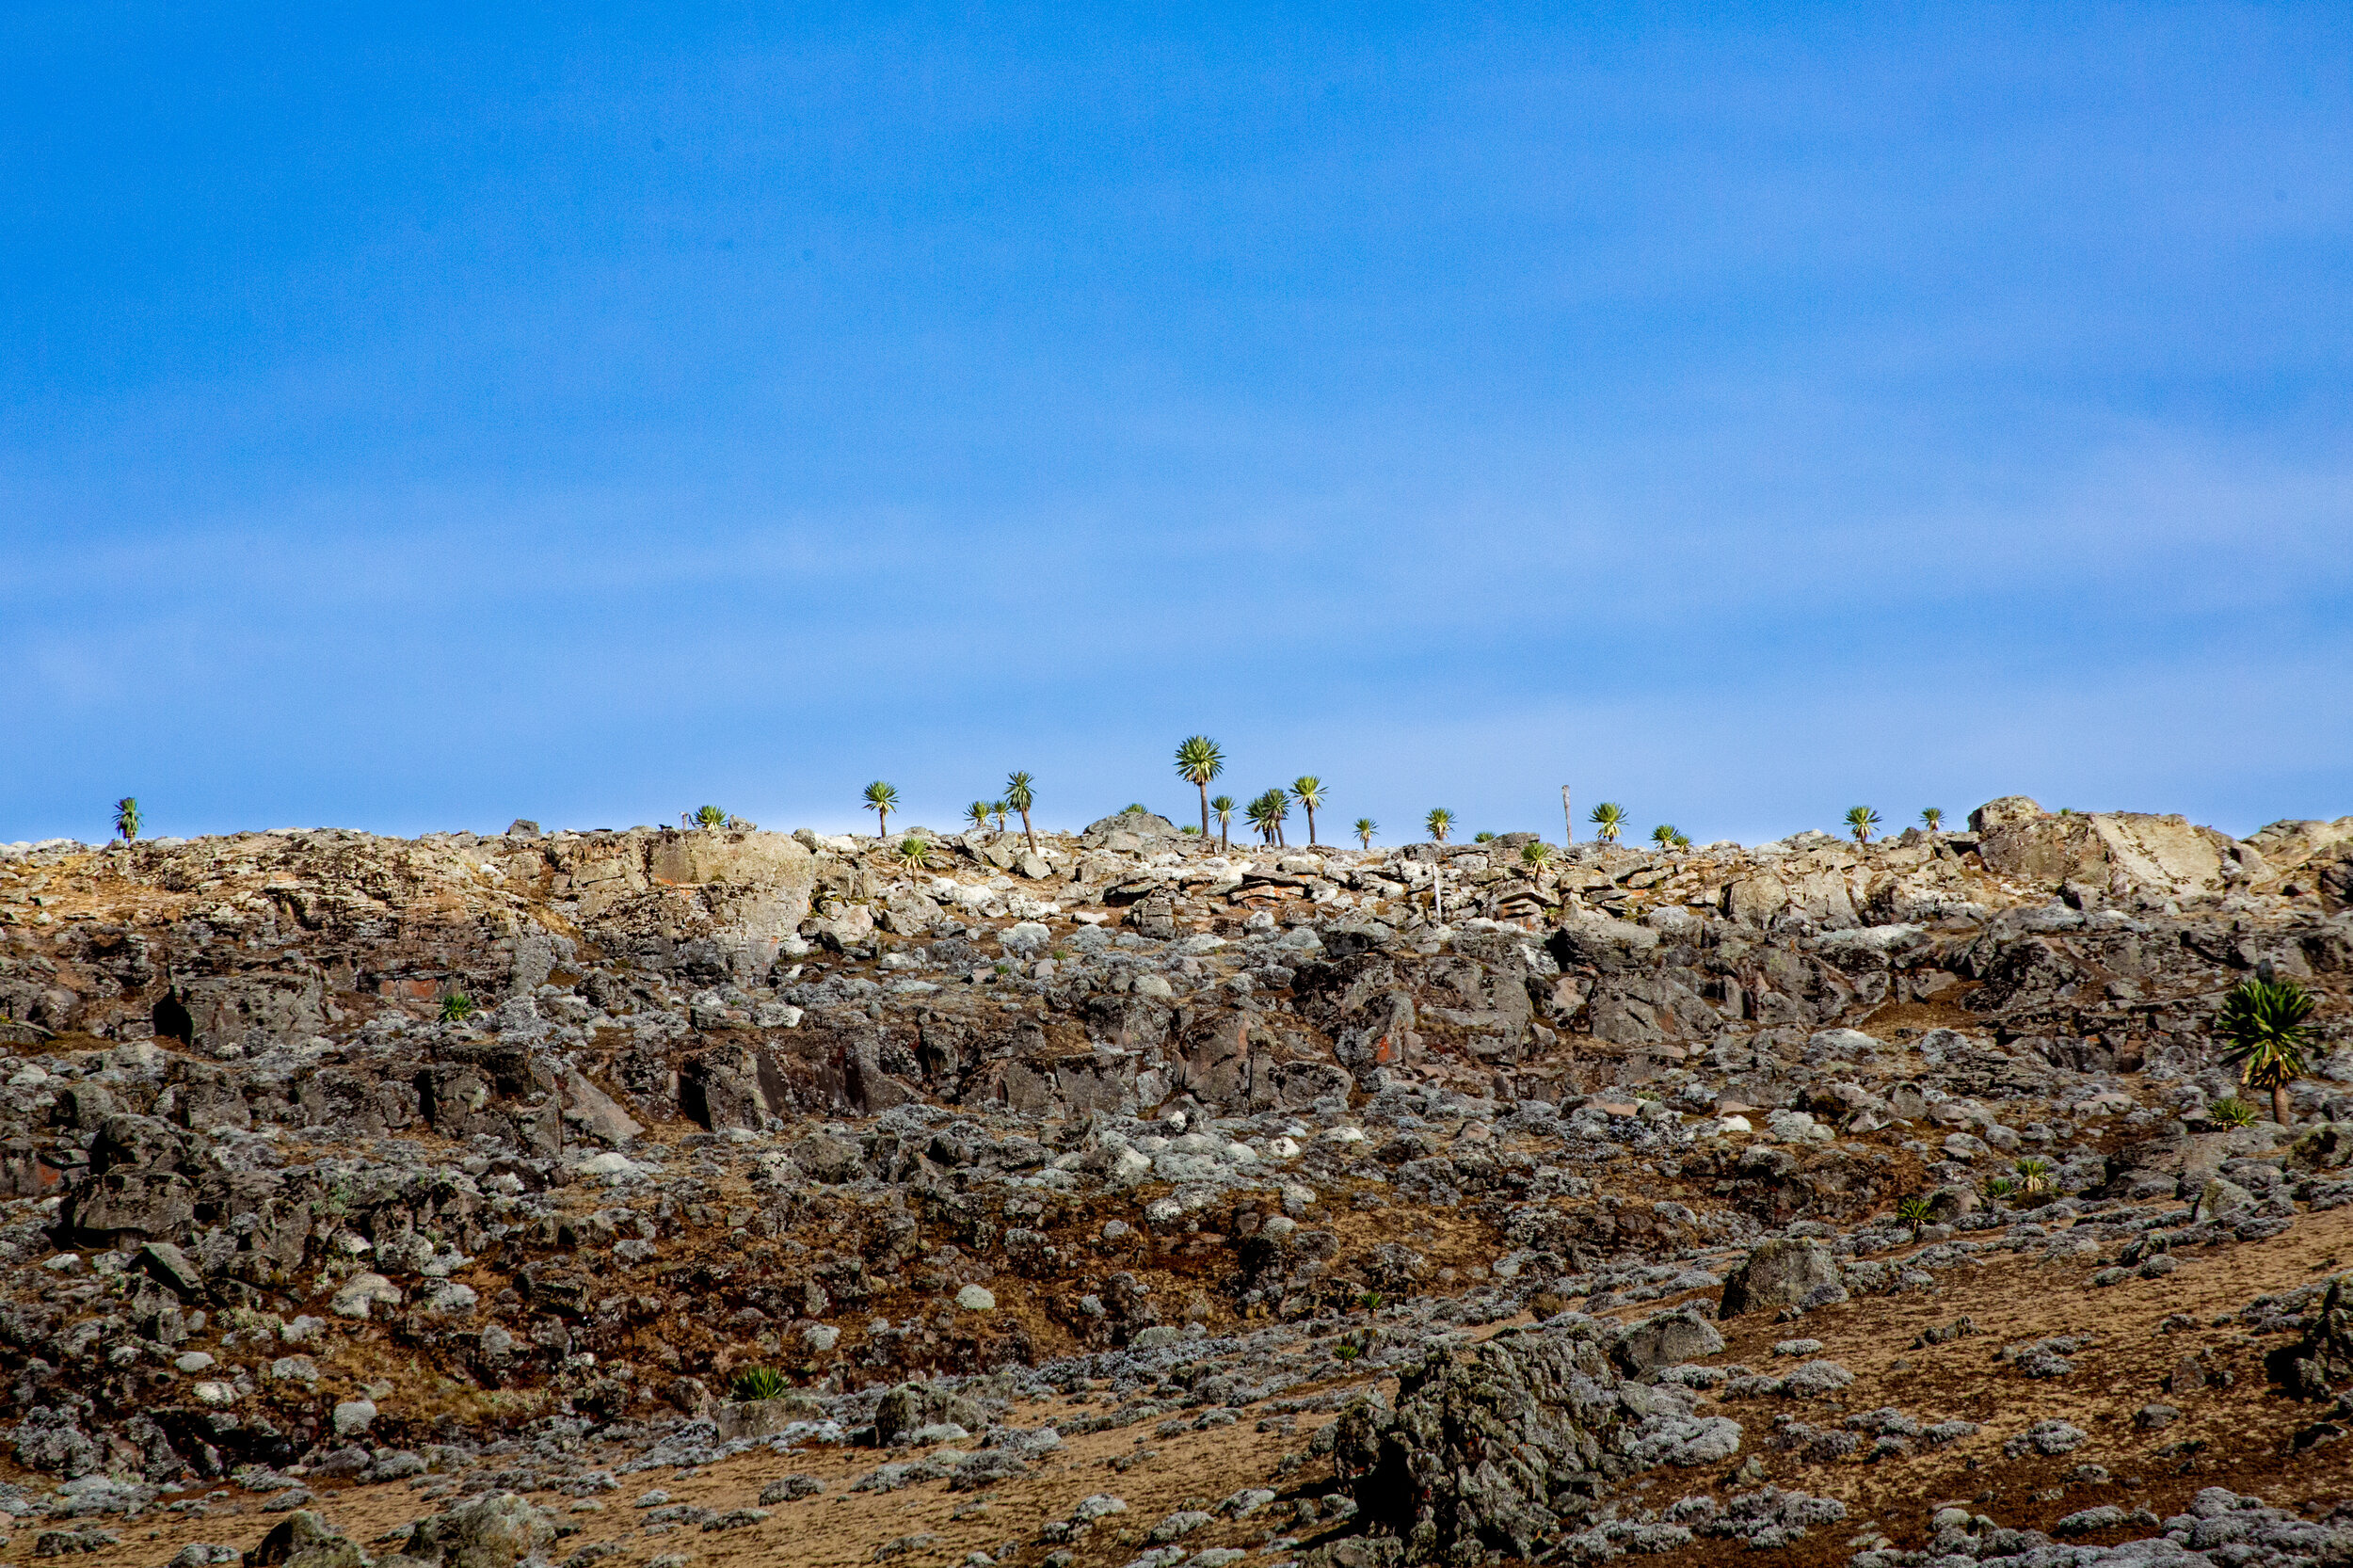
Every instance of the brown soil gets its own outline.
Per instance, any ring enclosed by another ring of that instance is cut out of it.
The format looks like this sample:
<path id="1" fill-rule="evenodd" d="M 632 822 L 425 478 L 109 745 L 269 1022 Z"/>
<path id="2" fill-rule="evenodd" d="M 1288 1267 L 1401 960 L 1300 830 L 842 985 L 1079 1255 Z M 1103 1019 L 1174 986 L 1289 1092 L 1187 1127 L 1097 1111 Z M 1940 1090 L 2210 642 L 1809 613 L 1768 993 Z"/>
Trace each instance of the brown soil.
<path id="1" fill-rule="evenodd" d="M 2353 1494 L 2353 1442 L 2288 1453 L 2288 1438 L 2319 1412 L 2283 1398 L 2265 1383 L 2260 1358 L 2281 1341 L 2216 1322 L 2255 1298 L 2322 1279 L 2353 1256 L 2353 1208 L 2300 1217 L 2290 1233 L 2266 1243 L 2176 1252 L 2183 1266 L 2170 1276 L 2092 1289 L 2093 1257 L 2049 1263 L 2005 1256 L 1942 1274 L 1936 1293 L 1858 1300 L 1784 1325 L 1760 1315 L 1725 1323 L 1726 1360 L 1769 1369 L 1774 1341 L 1804 1335 L 1857 1375 L 1851 1388 L 1819 1400 L 1747 1400 L 1726 1402 L 1772 1484 L 1846 1500 L 1850 1519 L 1793 1546 L 1785 1562 L 1840 1564 L 1875 1527 L 1909 1549 L 1925 1544 L 1929 1513 L 1944 1503 L 1962 1503 L 2008 1527 L 2047 1528 L 2062 1515 L 2106 1502 L 2175 1513 L 2201 1488 L 2218 1484 L 2315 1513 Z M 1153 1525 L 1182 1506 L 1209 1506 L 1246 1485 L 1271 1486 L 1284 1501 L 1327 1489 L 1330 1466 L 1319 1459 L 1278 1469 L 1327 1416 L 1301 1415 L 1291 1426 L 1254 1409 L 1238 1425 L 1158 1437 L 1150 1424 L 1074 1436 L 1029 1477 L 981 1494 L 952 1494 L 938 1481 L 889 1493 L 848 1494 L 847 1484 L 892 1456 L 871 1450 L 759 1451 L 693 1473 L 641 1471 L 586 1512 L 551 1493 L 538 1497 L 579 1529 L 551 1554 L 558 1560 L 596 1541 L 626 1542 L 615 1568 L 681 1551 L 714 1568 L 744 1562 L 795 1568 L 869 1563 L 878 1546 L 916 1535 L 936 1539 L 902 1554 L 906 1563 L 950 1564 L 1016 1543 L 1024 1562 L 1043 1555 L 1036 1532 L 1092 1493 L 1112 1493 L 1130 1505 L 1075 1545 L 1084 1568 L 1127 1561 Z M 1890 1404 L 1926 1422 L 1961 1416 L 1984 1427 L 1977 1436 L 1906 1461 L 1810 1464 L 1773 1447 L 1772 1417 L 1785 1410 L 1816 1427 Z M 206 1514 L 85 1521 L 120 1533 L 121 1544 L 81 1559 L 91 1568 L 154 1568 L 193 1540 L 251 1547 L 277 1521 L 257 1497 L 225 1487 Z M 790 1473 L 819 1478 L 827 1491 L 808 1500 L 772 1505 L 767 1522 L 714 1534 L 687 1526 L 644 1537 L 632 1501 L 649 1487 L 714 1511 L 752 1506 L 765 1484 Z M 436 1509 L 408 1484 L 324 1487 L 316 1509 L 362 1544 Z M 2065 1378 L 2035 1382 L 1995 1358 L 2002 1346 L 2084 1332 L 2097 1336 Z M 2092 1435 L 2065 1457 L 2003 1458 L 2002 1443 L 2043 1417 L 2064 1417 Z M 1654 1508 L 1688 1493 L 1747 1490 L 1725 1470 L 1650 1475 L 1636 1482 L 1627 1502 Z M 1259 1544 L 1278 1533 L 1315 1537 L 1285 1517 L 1222 1521 L 1186 1539 L 1187 1547 Z M 2232 1385 L 2168 1395 L 2162 1382 L 2185 1354 L 2233 1375 Z M 1009 1418 L 1025 1428 L 1100 1411 L 1086 1396 L 1020 1406 Z M 2180 1406 L 2183 1417 L 2158 1432 L 2136 1431 L 2134 1413 L 2153 1400 Z M 1916 1335 L 1968 1315 L 1978 1335 L 1916 1350 Z M 25 1522 L 0 1559 L 28 1560 L 40 1526 Z M 1732 1560 L 1737 1544 L 1706 1542 L 1684 1557 Z M 2068 1474 L 2089 1462 L 2113 1472 L 2108 1482 L 2069 1482 Z M 2087 1538 L 2099 1543 L 2148 1533 L 2130 1526 Z"/>

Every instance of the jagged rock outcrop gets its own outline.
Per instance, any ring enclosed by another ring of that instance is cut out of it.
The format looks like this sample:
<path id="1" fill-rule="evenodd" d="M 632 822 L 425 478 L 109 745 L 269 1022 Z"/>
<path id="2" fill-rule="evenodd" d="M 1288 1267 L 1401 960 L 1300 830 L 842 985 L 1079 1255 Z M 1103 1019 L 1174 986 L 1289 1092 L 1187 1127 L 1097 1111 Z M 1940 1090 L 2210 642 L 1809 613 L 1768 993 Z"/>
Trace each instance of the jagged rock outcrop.
<path id="1" fill-rule="evenodd" d="M 25 1464 L 62 1477 L 117 1467 L 152 1485 L 337 1453 L 336 1409 L 367 1400 L 387 1444 L 426 1442 L 424 1417 L 356 1383 L 349 1367 L 386 1353 L 456 1389 L 604 1422 L 707 1408 L 751 1360 L 806 1385 L 883 1384 L 1152 1344 L 1206 1321 L 1304 1323 L 1373 1301 L 1477 1291 L 1539 1315 L 1706 1290 L 1728 1318 L 1922 1286 L 1929 1273 L 1825 1244 L 1915 1194 L 1958 1233 L 2016 1221 L 1996 1187 L 2025 1157 L 2044 1160 L 2045 1201 L 2181 1202 L 2200 1236 L 2256 1239 L 2338 1197 L 2353 1118 L 2353 915 L 2333 912 L 2329 880 L 2353 844 L 2337 824 L 2279 824 L 2242 844 L 2158 817 L 2052 815 L 2017 799 L 1989 804 L 1970 831 L 1857 844 L 1820 834 L 1664 854 L 1587 844 L 1526 857 L 1533 837 L 1392 850 L 1221 848 L 1144 814 L 1102 819 L 1081 833 L 939 835 L 918 870 L 873 839 L 728 829 L 379 838 L 332 830 L 122 845 L 0 846 L 0 1412 Z M 2299 978 L 2324 999 L 2313 1073 L 2291 1087 L 2295 1131 L 2218 1126 L 2208 1108 L 2234 1086 L 2210 1038 L 2217 994 L 2257 972 Z M 1394 1208 L 1441 1213 L 1477 1243 L 1450 1257 L 1408 1234 L 1364 1241 L 1333 1215 Z M 1717 1331 L 1675 1319 L 1611 1347 L 1613 1379 L 1645 1377 Z M 2118 1268 L 2162 1267 L 2164 1245 L 2136 1240 Z"/>
<path id="2" fill-rule="evenodd" d="M 1615 1483 L 1643 1467 L 1715 1464 L 1737 1452 L 1741 1428 L 1723 1416 L 1693 1418 L 1688 1400 L 1673 1388 L 1622 1382 L 1612 1365 L 1610 1330 L 1590 1320 L 1506 1333 L 1475 1347 L 1441 1352 L 1402 1374 L 1393 1408 L 1360 1400 L 1340 1416 L 1334 1450 L 1336 1473 L 1353 1487 L 1360 1519 L 1402 1544 L 1402 1561 L 1463 1563 L 1507 1557 L 1530 1558 L 1589 1511 Z"/>
<path id="3" fill-rule="evenodd" d="M 2342 1394 L 2353 1395 L 2353 1294 L 2347 1291 L 2353 1276 L 2341 1276 L 2330 1282 L 2298 1342 L 2275 1352 L 2270 1358 L 2273 1378 L 2294 1396 L 2310 1400 L 2330 1399 Z"/>

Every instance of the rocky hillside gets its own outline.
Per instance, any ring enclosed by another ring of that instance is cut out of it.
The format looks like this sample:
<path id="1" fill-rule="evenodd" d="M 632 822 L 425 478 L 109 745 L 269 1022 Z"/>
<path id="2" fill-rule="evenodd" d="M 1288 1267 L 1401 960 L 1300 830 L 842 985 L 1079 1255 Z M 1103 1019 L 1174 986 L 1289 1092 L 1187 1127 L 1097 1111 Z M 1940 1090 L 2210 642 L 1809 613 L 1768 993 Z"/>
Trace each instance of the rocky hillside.
<path id="1" fill-rule="evenodd" d="M 2170 816 L 2049 814 L 2015 796 L 1981 807 L 1964 833 L 1644 852 L 1531 839 L 1386 851 L 1224 849 L 1138 813 L 1067 834 L 848 837 L 711 829 L 381 839 L 342 830 L 0 849 L 0 1423 L 13 1446 L 14 1554 L 223 1561 L 294 1519 L 253 1561 L 685 1562 L 696 1557 L 1070 1564 L 1374 1563 L 1775 1551 L 1881 1568 L 1938 1559 L 2352 1560 L 2353 1310 L 2329 1290 L 2353 1233 L 2353 816 L 2232 838 Z M 2320 1045 L 2281 1125 L 2242 1121 L 2211 1030 L 2224 991 L 2248 976 L 2297 980 L 2319 999 Z"/>

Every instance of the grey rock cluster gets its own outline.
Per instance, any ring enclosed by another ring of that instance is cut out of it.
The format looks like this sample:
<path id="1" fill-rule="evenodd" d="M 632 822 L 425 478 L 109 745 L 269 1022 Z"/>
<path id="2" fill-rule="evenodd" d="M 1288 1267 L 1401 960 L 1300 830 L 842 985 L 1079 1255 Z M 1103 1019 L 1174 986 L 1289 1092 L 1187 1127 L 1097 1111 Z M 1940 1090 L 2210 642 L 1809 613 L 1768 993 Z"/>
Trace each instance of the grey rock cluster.
<path id="1" fill-rule="evenodd" d="M 1695 1416 L 1689 1396 L 1671 1385 L 1623 1380 L 1616 1366 L 1650 1362 L 1676 1339 L 1699 1352 L 1707 1342 L 1688 1321 L 1652 1322 L 1621 1336 L 1597 1320 L 1582 1318 L 1553 1322 L 1534 1332 L 1506 1332 L 1469 1349 L 1442 1351 L 1403 1373 L 1393 1407 L 1360 1400 L 1341 1416 L 1335 1439 L 1335 1472 L 1353 1487 L 1360 1520 L 1401 1543 L 1404 1562 L 1477 1560 L 1481 1556 L 1529 1557 L 1590 1515 L 1615 1483 L 1641 1469 L 1719 1464 L 1738 1451 L 1742 1429 L 1723 1416 Z"/>
<path id="2" fill-rule="evenodd" d="M 2015 797 L 1977 812 L 1970 831 L 1854 846 L 1819 836 L 1657 854 L 1591 844 L 1523 860 L 1524 842 L 1267 852 L 1203 843 L 1145 814 L 1103 819 L 1080 835 L 935 835 L 920 869 L 872 839 L 734 828 L 381 839 L 329 830 L 115 846 L 0 845 L 0 1421 L 18 1461 L 65 1485 L 22 1503 L 52 1525 L 154 1508 L 168 1488 L 233 1477 L 294 1509 L 307 1481 L 419 1480 L 456 1462 L 582 1480 L 555 1431 L 627 1432 L 647 1469 L 776 1443 L 864 1439 L 938 1480 L 1015 1478 L 1040 1451 L 999 1427 L 1004 1387 L 1094 1379 L 1122 1401 L 1106 1420 L 1194 1431 L 1353 1367 L 1418 1378 L 1393 1411 L 1351 1416 L 1350 1466 L 1416 1477 L 1410 1517 L 1360 1495 L 1368 1519 L 1482 1551 L 1575 1535 L 1596 1557 L 1731 1528 L 1724 1519 L 1642 1517 L 1610 1489 L 1623 1473 L 1716 1463 L 1739 1430 L 1695 1396 L 1760 1400 L 1779 1449 L 1819 1463 L 1933 1448 L 1957 1423 L 1836 1408 L 1846 1368 L 1797 1348 L 1765 1372 L 1701 1365 L 1722 1348 L 1712 1316 L 1801 1320 L 1847 1299 L 1926 1291 L 1994 1254 L 2102 1265 L 2105 1283 L 2150 1279 L 2353 1201 L 2353 821 L 2279 824 L 2241 842 L 2163 817 L 2050 815 Z M 2228 1127 L 2212 1107 L 2236 1087 L 2209 1033 L 2217 994 L 2245 974 L 2296 977 L 2325 998 L 2314 1072 L 2290 1088 L 2295 1128 Z M 524 1434 L 427 1428 L 408 1390 L 350 1378 L 347 1350 L 382 1341 L 460 1386 L 530 1390 L 555 1425 Z M 2281 1384 L 2320 1402 L 2353 1387 L 2344 1306 L 2320 1290 L 2251 1307 Z M 1340 1215 L 1391 1209 L 1449 1215 L 1495 1241 L 1473 1262 L 1410 1233 L 1367 1242 Z M 1996 1373 L 2066 1386 L 2078 1352 L 2056 1338 L 2011 1348 Z M 1522 1469 L 1449 1463 L 1483 1420 L 1528 1445 Z M 1549 1323 L 1480 1360 L 1454 1337 L 1525 1310 Z M 1807 1501 L 1753 1492 L 1743 1532 L 1806 1528 Z M 1673 1298 L 1683 1304 L 1617 1336 L 1561 1316 Z M 744 1364 L 789 1369 L 788 1400 L 729 1399 Z M 2345 1424 L 2343 1407 L 2307 1410 L 2310 1445 Z M 435 1561 L 467 1550 L 428 1530 L 411 1553 Z M 2002 1190 L 2030 1156 L 2049 1192 Z"/>

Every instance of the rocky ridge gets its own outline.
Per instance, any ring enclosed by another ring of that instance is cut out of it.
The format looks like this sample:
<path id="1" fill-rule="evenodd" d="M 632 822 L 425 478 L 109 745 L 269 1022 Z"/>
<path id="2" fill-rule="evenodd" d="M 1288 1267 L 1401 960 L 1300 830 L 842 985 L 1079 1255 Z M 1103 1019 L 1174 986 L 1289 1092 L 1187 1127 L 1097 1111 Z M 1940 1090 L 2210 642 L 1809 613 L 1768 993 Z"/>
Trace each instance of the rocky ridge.
<path id="1" fill-rule="evenodd" d="M 56 1553 L 118 1550 L 104 1524 L 226 1495 L 309 1507 L 372 1489 L 595 1496 L 594 1477 L 865 1444 L 913 1448 L 858 1484 L 996 1495 L 1094 1432 L 1242 1412 L 1319 1436 L 1264 1488 L 1319 1528 L 1273 1535 L 1339 1561 L 1803 1546 L 1847 1515 L 1801 1473 L 1970 1452 L 1985 1421 L 1846 1408 L 1856 1373 L 1801 1349 L 1768 1367 L 1711 1368 L 1732 1326 L 1941 1301 L 1998 1254 L 2121 1298 L 2206 1255 L 2268 1256 L 2353 1199 L 2353 822 L 2279 824 L 2243 841 L 2165 816 L 2051 814 L 2014 797 L 1973 812 L 1969 831 L 1855 845 L 1818 835 L 1659 855 L 1590 844 L 1527 858 L 1533 836 L 1390 851 L 1221 849 L 1136 814 L 1065 835 L 898 833 L 889 840 L 725 829 L 383 838 L 325 830 L 129 845 L 0 845 L 0 1405 L 22 1473 L 8 1506 Z M 2297 978 L 2323 997 L 2318 1070 L 2292 1089 L 2296 1126 L 2225 1126 L 2210 1025 L 2220 993 L 2249 972 Z M 2323 1281 L 2250 1304 L 2265 1336 L 2281 1452 L 2326 1465 L 2346 1357 L 2343 1308 Z M 1977 1559 L 2123 1550 L 2119 1534 L 2191 1549 L 2218 1513 L 2083 1520 L 2034 1542 L 1968 1512 L 1915 1549 Z M 2057 1390 L 2103 1348 L 2096 1334 L 2022 1336 L 1987 1375 Z M 1125 1562 L 1114 1528 L 1068 1515 L 993 1553 Z M 2050 1464 L 2072 1450 L 2057 1417 L 2001 1433 L 1991 1464 Z M 2294 1560 L 2329 1530 L 2265 1512 L 2231 1538 Z M 1022 1428 L 1007 1417 L 1071 1387 L 1106 1390 L 1108 1412 Z M 1706 1485 L 1644 1519 L 1627 1489 L 1689 1471 Z M 1490 1479 L 1449 1444 L 1506 1441 L 1522 1469 Z M 1136 1559 L 1158 1568 L 1217 1553 L 1180 1529 Z M 735 1400 L 753 1368 L 777 1373 L 781 1397 Z M 431 1560 L 457 1536 L 437 1525 L 400 1548 Z M 514 1556 L 558 1549 L 518 1526 Z"/>

